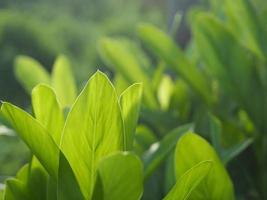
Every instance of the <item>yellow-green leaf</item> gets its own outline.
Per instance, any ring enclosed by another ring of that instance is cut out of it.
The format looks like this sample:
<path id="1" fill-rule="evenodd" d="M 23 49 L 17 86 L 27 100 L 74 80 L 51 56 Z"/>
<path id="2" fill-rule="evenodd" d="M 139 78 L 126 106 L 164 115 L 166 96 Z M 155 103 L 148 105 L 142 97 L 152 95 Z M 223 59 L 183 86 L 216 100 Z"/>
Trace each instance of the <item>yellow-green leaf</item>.
<path id="1" fill-rule="evenodd" d="M 198 135 L 189 132 L 180 138 L 177 144 L 176 149 L 175 155 L 176 175 L 177 179 L 181 178 L 185 172 L 193 167 L 197 164 L 203 161 L 208 160 L 213 161 L 213 166 L 209 173 L 205 179 L 205 182 L 200 183 L 190 196 L 190 200 L 196 199 L 201 200 L 205 200 L 210 199 L 215 200 L 219 200 L 223 199 L 232 200 L 234 199 L 234 194 L 233 185 L 231 180 L 227 172 L 222 163 L 219 159 L 215 151 L 209 143 Z"/>
<path id="2" fill-rule="evenodd" d="M 115 151 L 123 150 L 124 146 L 124 130 L 122 117 L 117 95 L 114 88 L 111 83 L 105 75 L 99 71 L 94 74 L 88 82 L 83 90 L 76 100 L 68 115 L 63 133 L 63 136 L 61 144 L 61 148 L 66 158 L 69 163 L 78 182 L 84 197 L 88 200 L 91 198 L 96 177 L 96 171 L 99 161 L 104 157 Z"/>
<path id="3" fill-rule="evenodd" d="M 73 73 L 71 69 L 71 65 L 69 60 L 64 56 L 62 55 L 57 58 L 53 67 L 51 82 L 52 87 L 54 88 L 59 99 L 59 101 L 64 107 L 72 105 L 77 95 L 77 90 L 75 80 L 73 76 Z"/>
<path id="4" fill-rule="evenodd" d="M 140 84 L 134 84 L 128 88 L 121 94 L 120 99 L 120 103 L 122 112 L 122 116 L 124 121 L 125 133 L 125 142 L 126 150 L 132 150 L 133 146 L 135 130 L 137 124 L 139 113 L 141 103 L 142 93 L 142 85 Z"/>

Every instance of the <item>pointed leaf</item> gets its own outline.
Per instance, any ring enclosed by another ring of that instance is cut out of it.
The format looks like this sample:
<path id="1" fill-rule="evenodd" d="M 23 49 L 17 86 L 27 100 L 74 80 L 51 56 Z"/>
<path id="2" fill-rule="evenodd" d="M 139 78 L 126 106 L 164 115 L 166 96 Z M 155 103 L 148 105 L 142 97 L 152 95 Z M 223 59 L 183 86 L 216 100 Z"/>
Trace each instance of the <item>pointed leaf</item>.
<path id="1" fill-rule="evenodd" d="M 39 122 L 39 123 L 43 125 L 46 129 L 52 136 L 56 144 L 59 145 L 61 137 L 61 133 L 64 125 L 64 115 L 62 110 L 58 102 L 55 94 L 53 90 L 48 86 L 42 84 L 35 87 L 32 92 L 32 104 L 35 117 Z"/>
<path id="2" fill-rule="evenodd" d="M 31 91 L 37 84 L 42 83 L 50 84 L 50 78 L 49 74 L 43 66 L 37 61 L 32 58 L 25 56 L 17 56 L 15 60 L 15 73 L 16 77 L 18 80 L 22 85 L 27 92 L 30 93 Z"/>
<path id="3" fill-rule="evenodd" d="M 150 25 L 143 24 L 138 27 L 138 34 L 140 38 L 144 41 L 153 52 L 167 63 L 171 67 L 182 76 L 183 79 L 208 103 L 211 103 L 213 100 L 211 95 L 211 89 L 209 84 L 205 77 L 199 70 L 198 68 L 191 63 L 189 61 L 180 49 L 176 45 L 174 41 L 166 34 L 154 26 Z"/>
<path id="4" fill-rule="evenodd" d="M 16 179 L 12 178 L 13 179 L 8 179 L 6 182 L 5 196 L 4 199 L 7 200 L 33 200 L 35 199 L 30 199 L 25 188 L 25 184 L 22 182 Z"/>
<path id="5" fill-rule="evenodd" d="M 192 192 L 208 174 L 212 166 L 212 162 L 210 161 L 204 161 L 196 165 L 187 171 L 182 175 L 174 186 L 168 194 L 164 199 L 165 200 L 185 200 L 189 199 Z"/>
<path id="6" fill-rule="evenodd" d="M 174 149 L 177 142 L 180 137 L 187 132 L 192 128 L 192 124 L 187 124 L 173 130 L 169 133 L 159 142 L 157 142 L 151 145 L 148 151 L 144 153 L 143 160 L 144 164 L 145 178 L 148 178 L 152 173 L 162 162 L 173 149 Z"/>
<path id="7" fill-rule="evenodd" d="M 1 111 L 3 115 L 13 127 L 22 139 L 28 146 L 32 152 L 38 159 L 52 177 L 55 179 L 57 178 L 58 160 L 59 154 L 59 150 L 52 138 L 38 121 L 36 120 L 30 115 L 21 109 L 9 103 L 3 103 L 1 107 Z"/>
<path id="8" fill-rule="evenodd" d="M 122 116 L 124 121 L 125 133 L 126 146 L 126 150 L 132 150 L 133 146 L 134 138 L 135 131 L 138 119 L 141 102 L 142 94 L 142 85 L 140 84 L 134 84 L 128 88 L 121 94 L 120 99 L 120 103 L 122 112 Z"/>
<path id="9" fill-rule="evenodd" d="M 71 68 L 71 65 L 69 60 L 65 56 L 61 55 L 56 60 L 53 69 L 52 74 L 52 78 L 51 82 L 52 86 L 55 90 L 60 102 L 64 107 L 66 106 L 70 106 L 74 101 L 77 95 L 77 90 L 76 85 Z"/>
<path id="10" fill-rule="evenodd" d="M 105 75 L 99 71 L 94 75 L 92 76 L 77 99 L 68 115 L 63 133 L 61 148 L 74 173 L 82 192 L 86 199 L 90 199 L 93 191 L 93 187 L 96 177 L 96 171 L 99 161 L 104 157 L 115 151 L 123 150 L 124 146 L 124 131 L 123 122 L 117 96 L 114 88 L 111 83 Z"/>
<path id="11" fill-rule="evenodd" d="M 142 65 L 142 61 L 139 56 L 141 49 L 135 47 L 133 51 L 133 47 L 132 49 L 133 44 L 129 41 L 121 40 L 117 39 L 103 38 L 99 43 L 99 48 L 100 54 L 107 65 L 112 67 L 117 71 L 131 84 L 135 82 L 142 82 L 144 85 L 144 100 L 147 106 L 152 108 L 156 108 L 157 104 L 154 94 L 150 87 L 148 87 L 151 80 L 147 74 L 144 70 L 146 65 Z"/>
<path id="12" fill-rule="evenodd" d="M 221 162 L 218 157 L 215 151 L 209 143 L 198 135 L 192 133 L 188 133 L 181 137 L 177 144 L 176 149 L 175 161 L 176 167 L 176 174 L 177 180 L 188 170 L 200 162 L 207 160 L 213 161 L 213 166 L 208 175 L 206 179 L 205 183 L 201 183 L 192 193 L 189 199 L 195 199 L 204 200 L 208 199 L 217 200 L 225 199 L 229 200 L 233 200 L 234 196 L 233 185 L 229 176 L 226 170 Z"/>

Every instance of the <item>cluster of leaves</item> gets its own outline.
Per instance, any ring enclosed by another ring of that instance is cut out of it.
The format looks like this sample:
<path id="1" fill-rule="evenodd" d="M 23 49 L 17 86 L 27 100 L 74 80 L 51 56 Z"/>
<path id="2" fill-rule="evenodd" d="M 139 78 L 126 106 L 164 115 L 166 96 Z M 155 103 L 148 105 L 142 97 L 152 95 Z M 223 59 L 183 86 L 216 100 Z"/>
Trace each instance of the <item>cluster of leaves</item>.
<path id="1" fill-rule="evenodd" d="M 209 138 L 225 165 L 229 164 L 231 171 L 234 175 L 239 197 L 253 199 L 265 199 L 267 194 L 266 159 L 266 138 L 267 90 L 266 79 L 267 75 L 266 60 L 266 7 L 259 2 L 253 2 L 248 0 L 209 1 L 209 8 L 193 8 L 187 17 L 193 34 L 191 41 L 187 48 L 183 50 L 176 45 L 173 38 L 159 29 L 149 24 L 141 24 L 137 29 L 138 36 L 153 59 L 149 59 L 148 55 L 138 43 L 125 38 L 103 38 L 99 43 L 99 53 L 107 65 L 116 72 L 114 81 L 117 88 L 124 88 L 127 84 L 137 81 L 144 83 L 144 105 L 141 114 L 141 123 L 145 125 L 160 138 L 181 123 L 195 122 L 197 132 Z M 245 160 L 242 156 L 236 157 L 254 142 L 253 144 L 244 154 Z M 238 166 L 241 170 L 231 169 Z M 165 179 L 169 176 L 167 172 Z M 235 158 L 233 162 L 228 162 Z"/>
<path id="2" fill-rule="evenodd" d="M 4 199 L 24 199 L 141 199 L 188 199 L 263 199 L 267 198 L 267 172 L 266 167 L 267 147 L 266 126 L 267 122 L 266 45 L 265 39 L 267 28 L 264 22 L 266 14 L 264 7 L 259 5 L 261 1 L 240 0 L 234 1 L 229 0 L 219 1 L 212 0 L 209 4 L 209 8 L 193 8 L 188 17 L 193 34 L 191 42 L 185 50 L 178 47 L 172 37 L 152 25 L 142 23 L 137 29 L 137 34 L 146 49 L 142 49 L 140 43 L 124 38 L 104 38 L 99 41 L 99 52 L 104 62 L 115 72 L 114 81 L 115 87 L 121 97 L 119 99 L 107 78 L 99 72 L 92 77 L 76 100 L 76 89 L 68 91 L 64 88 L 76 88 L 67 59 L 61 56 L 55 63 L 51 76 L 35 61 L 27 57 L 18 57 L 16 64 L 16 74 L 23 86 L 29 91 L 38 83 L 45 83 L 51 86 L 40 85 L 33 89 L 32 100 L 35 119 L 11 104 L 3 103 L 1 112 L 29 147 L 34 155 L 31 163 L 21 170 L 15 179 L 7 180 Z M 128 85 L 137 82 L 142 82 L 144 99 L 141 109 L 140 122 L 135 131 L 140 101 L 140 86 L 134 85 L 125 91 Z M 232 182 L 225 168 L 229 167 L 237 193 L 235 198 Z M 44 184 L 32 191 L 36 179 Z M 39 172 L 35 175 L 36 165 L 38 170 L 44 172 L 43 181 Z M 193 129 L 203 137 L 192 133 Z M 33 70 L 38 76 L 30 75 Z M 212 146 L 204 138 L 208 138 Z M 25 76 L 31 77 L 25 81 Z M 57 99 L 53 91 L 58 95 Z"/>
<path id="3" fill-rule="evenodd" d="M 5 189 L 1 190 L 0 197 L 5 200 L 38 200 L 56 199 L 63 200 L 84 200 L 94 199 L 101 200 L 128 199 L 137 200 L 142 197 L 144 176 L 143 165 L 140 159 L 134 152 L 134 135 L 137 122 L 142 93 L 141 84 L 134 84 L 128 88 L 118 97 L 114 87 L 106 76 L 98 71 L 90 79 L 67 113 L 64 114 L 63 108 L 52 88 L 45 84 L 39 84 L 32 90 L 32 104 L 34 117 L 21 109 L 9 103 L 3 102 L 1 108 L 1 113 L 31 150 L 33 156 L 30 163 L 22 167 L 16 177 L 6 181 Z M 233 187 L 230 178 L 215 151 L 203 138 L 189 131 L 187 127 L 182 127 L 177 131 L 181 137 L 176 146 L 175 157 L 175 170 L 177 182 L 164 199 L 169 200 L 182 200 L 190 198 L 213 199 L 234 199 Z M 218 184 L 223 182 L 223 187 Z"/>

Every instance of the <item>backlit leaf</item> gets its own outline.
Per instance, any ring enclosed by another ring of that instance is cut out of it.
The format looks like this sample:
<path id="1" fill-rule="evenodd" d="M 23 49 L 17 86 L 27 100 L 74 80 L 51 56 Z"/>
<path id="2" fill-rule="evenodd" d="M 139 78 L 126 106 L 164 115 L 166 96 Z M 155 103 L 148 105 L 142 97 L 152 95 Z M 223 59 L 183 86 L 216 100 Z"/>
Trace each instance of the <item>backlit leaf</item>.
<path id="1" fill-rule="evenodd" d="M 90 199 L 92 195 L 94 184 L 96 177 L 96 172 L 97 166 L 100 160 L 111 153 L 117 151 L 124 149 L 124 127 L 117 95 L 114 88 L 111 83 L 105 75 L 98 71 L 90 79 L 81 93 L 78 97 L 70 111 L 67 118 L 65 127 L 63 131 L 63 136 L 61 144 L 61 148 L 75 175 L 85 199 Z"/>
<path id="2" fill-rule="evenodd" d="M 234 194 L 233 185 L 229 176 L 226 170 L 221 162 L 218 157 L 215 151 L 209 143 L 205 140 L 199 136 L 193 133 L 188 133 L 181 137 L 177 144 L 176 149 L 175 161 L 176 169 L 176 175 L 177 179 L 181 178 L 185 172 L 193 167 L 197 164 L 201 162 L 206 160 L 210 160 L 213 162 L 213 166 L 206 178 L 204 182 L 200 183 L 195 190 L 191 194 L 189 199 L 208 200 L 206 199 L 218 200 L 225 199 L 230 200 L 234 200 Z"/>
<path id="3" fill-rule="evenodd" d="M 142 95 L 142 85 L 140 84 L 134 84 L 128 88 L 121 94 L 120 99 L 120 104 L 122 113 L 123 121 L 124 119 L 125 134 L 126 150 L 132 150 L 133 146 L 135 130 L 137 124 L 139 113 L 141 103 Z"/>

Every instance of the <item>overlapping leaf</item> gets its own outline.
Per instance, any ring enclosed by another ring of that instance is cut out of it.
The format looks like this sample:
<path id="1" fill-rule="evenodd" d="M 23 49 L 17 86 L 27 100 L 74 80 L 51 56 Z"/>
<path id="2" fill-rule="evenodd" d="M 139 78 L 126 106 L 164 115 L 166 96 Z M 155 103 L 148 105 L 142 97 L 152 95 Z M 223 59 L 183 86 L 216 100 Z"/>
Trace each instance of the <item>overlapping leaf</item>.
<path id="1" fill-rule="evenodd" d="M 135 130 L 137 123 L 141 103 L 142 93 L 142 85 L 140 84 L 134 84 L 127 89 L 121 94 L 120 98 L 120 102 L 123 120 L 124 120 L 125 134 L 125 146 L 126 150 L 132 150 L 133 146 Z"/>
<path id="2" fill-rule="evenodd" d="M 98 169 L 98 176 L 97 183 L 96 187 L 97 193 L 94 194 L 94 199 L 101 200 L 128 199 L 126 200 L 139 200 L 143 192 L 143 169 L 142 164 L 138 157 L 137 157 L 132 153 L 117 153 L 113 155 L 106 158 L 100 162 Z"/>
<path id="3" fill-rule="evenodd" d="M 185 200 L 189 199 L 191 194 L 194 190 L 208 174 L 212 166 L 212 162 L 210 161 L 204 161 L 196 165 L 187 171 L 182 175 L 168 194 L 164 199 L 165 200 Z"/>
<path id="4" fill-rule="evenodd" d="M 55 90 L 61 104 L 65 107 L 65 106 L 69 106 L 73 103 L 76 98 L 77 94 L 77 90 L 76 85 L 71 68 L 71 65 L 69 60 L 65 56 L 61 55 L 56 60 L 54 64 L 51 79 L 51 84 L 52 86 Z"/>
<path id="5" fill-rule="evenodd" d="M 94 183 L 96 178 L 96 171 L 98 164 L 102 158 L 116 151 L 123 150 L 124 146 L 124 127 L 117 95 L 112 85 L 106 76 L 100 72 L 97 72 L 89 81 L 77 99 L 69 113 L 67 118 L 65 127 L 63 131 L 63 135 L 61 144 L 61 148 L 75 175 L 85 199 L 91 199 L 94 187 Z"/>
<path id="6" fill-rule="evenodd" d="M 41 64 L 37 61 L 29 57 L 25 56 L 18 56 L 15 61 L 15 74 L 18 80 L 29 93 L 31 92 L 31 91 L 37 84 L 42 83 L 50 84 L 50 78 L 49 74 Z"/>
<path id="7" fill-rule="evenodd" d="M 191 63 L 190 62 L 179 48 L 176 46 L 174 41 L 168 36 L 160 30 L 155 27 L 151 25 L 140 25 L 138 31 L 139 36 L 148 46 L 153 52 L 161 58 L 171 67 L 182 76 L 185 80 L 194 90 L 196 92 L 203 98 L 205 102 L 209 103 L 213 102 L 211 93 L 211 89 L 205 77 L 198 68 Z"/>
<path id="8" fill-rule="evenodd" d="M 199 184 L 195 190 L 191 194 L 189 199 L 193 199 L 204 200 L 208 199 L 217 200 L 225 199 L 229 200 L 233 200 L 234 196 L 233 185 L 229 176 L 226 170 L 216 154 L 216 153 L 209 143 L 199 136 L 193 133 L 188 133 L 183 136 L 179 139 L 176 149 L 175 161 L 176 167 L 176 175 L 177 179 L 181 178 L 185 172 L 193 167 L 197 164 L 201 162 L 206 160 L 210 160 L 213 162 L 213 166 L 209 173 L 205 179 L 205 182 Z"/>

